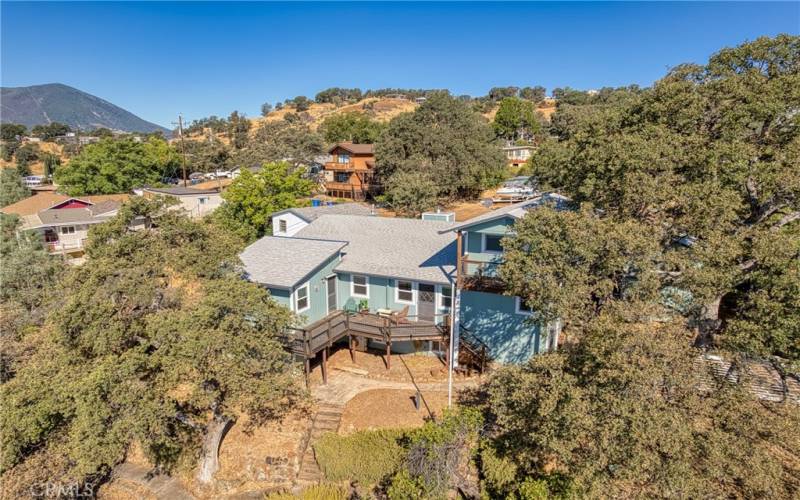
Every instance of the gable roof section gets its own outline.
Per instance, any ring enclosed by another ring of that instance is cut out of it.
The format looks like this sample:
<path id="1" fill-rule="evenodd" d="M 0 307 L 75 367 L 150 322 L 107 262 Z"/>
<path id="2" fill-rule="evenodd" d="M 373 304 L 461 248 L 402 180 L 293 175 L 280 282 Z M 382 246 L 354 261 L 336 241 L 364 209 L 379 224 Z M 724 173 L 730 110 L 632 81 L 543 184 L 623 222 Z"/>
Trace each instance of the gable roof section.
<path id="1" fill-rule="evenodd" d="M 92 205 L 92 203 L 78 198 L 72 198 L 70 199 L 59 203 L 49 208 L 52 209 L 79 208 L 87 207 Z"/>
<path id="2" fill-rule="evenodd" d="M 156 188 L 147 187 L 142 190 L 159 194 L 163 194 L 175 196 L 184 196 L 208 194 L 219 194 L 218 189 L 197 189 L 188 187 L 176 186 L 178 187 Z"/>
<path id="3" fill-rule="evenodd" d="M 335 271 L 392 278 L 399 278 L 432 283 L 449 284 L 455 271 L 456 259 L 455 238 L 445 230 L 452 224 L 448 222 L 415 219 L 344 215 L 322 215 L 297 233 L 296 237 L 326 240 L 336 239 L 348 242 L 342 259 Z"/>
<path id="4" fill-rule="evenodd" d="M 336 241 L 266 236 L 248 246 L 239 256 L 248 279 L 273 288 L 290 289 L 299 284 L 341 250 L 348 243 L 341 241 Z"/>
<path id="5" fill-rule="evenodd" d="M 570 202 L 569 198 L 563 196 L 555 193 L 545 193 L 532 199 L 506 206 L 498 209 L 472 218 L 466 221 L 452 225 L 444 230 L 444 232 L 459 231 L 485 222 L 497 220 L 506 217 L 510 217 L 518 219 L 524 216 L 528 210 L 541 206 L 548 203 L 554 203 L 557 209 L 561 210 L 566 208 Z"/>
<path id="6" fill-rule="evenodd" d="M 107 200 L 95 205 L 78 208 L 71 208 L 49 209 L 40 211 L 36 216 L 31 216 L 25 217 L 26 222 L 25 227 L 30 228 L 41 226 L 47 226 L 71 224 L 85 224 L 105 221 L 114 215 L 113 213 L 122 205 L 119 201 Z"/>
<path id="7" fill-rule="evenodd" d="M 360 215 L 367 216 L 372 214 L 372 209 L 364 205 L 357 203 L 340 203 L 342 204 L 326 205 L 315 207 L 306 207 L 292 208 L 273 213 L 271 217 L 278 216 L 287 213 L 291 213 L 307 222 L 311 222 L 323 215 Z"/>
<path id="8" fill-rule="evenodd" d="M 343 142 L 335 145 L 329 149 L 329 153 L 333 153 L 337 148 L 341 148 L 346 150 L 353 154 L 362 155 L 374 155 L 374 145 L 370 144 L 356 144 L 349 142 Z"/>
<path id="9" fill-rule="evenodd" d="M 8 214 L 15 214 L 22 217 L 36 214 L 41 211 L 48 209 L 67 201 L 71 199 L 77 199 L 95 204 L 110 200 L 121 202 L 127 201 L 130 195 L 126 194 L 98 195 L 75 197 L 49 192 L 41 192 L 0 209 L 0 212 Z"/>

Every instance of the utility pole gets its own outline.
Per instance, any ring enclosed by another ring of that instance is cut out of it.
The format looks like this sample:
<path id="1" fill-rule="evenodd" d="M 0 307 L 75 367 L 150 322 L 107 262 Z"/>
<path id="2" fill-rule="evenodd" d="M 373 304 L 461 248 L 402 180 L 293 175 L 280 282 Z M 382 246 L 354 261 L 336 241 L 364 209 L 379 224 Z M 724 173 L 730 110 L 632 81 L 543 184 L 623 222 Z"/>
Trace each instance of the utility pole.
<path id="1" fill-rule="evenodd" d="M 187 186 L 186 157 L 186 155 L 184 137 L 182 125 L 182 116 L 183 115 L 179 114 L 178 122 L 179 128 L 179 133 L 181 145 L 182 155 L 182 162 L 183 184 L 184 188 L 188 187 Z"/>

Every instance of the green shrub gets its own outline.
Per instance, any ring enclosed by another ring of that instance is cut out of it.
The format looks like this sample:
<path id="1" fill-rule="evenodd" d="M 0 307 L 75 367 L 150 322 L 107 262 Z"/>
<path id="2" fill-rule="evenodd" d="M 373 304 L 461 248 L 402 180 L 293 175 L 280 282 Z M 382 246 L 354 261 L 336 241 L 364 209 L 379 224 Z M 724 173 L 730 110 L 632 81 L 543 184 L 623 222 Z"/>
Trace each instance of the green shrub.
<path id="1" fill-rule="evenodd" d="M 540 479 L 536 480 L 528 478 L 520 486 L 518 490 L 518 496 L 520 500 L 546 500 L 551 498 L 547 481 Z"/>
<path id="2" fill-rule="evenodd" d="M 483 498 L 502 498 L 507 496 L 516 486 L 518 468 L 514 463 L 504 457 L 500 457 L 492 446 L 486 445 L 480 452 L 480 467 L 483 478 L 482 485 L 482 489 L 484 493 Z"/>
<path id="3" fill-rule="evenodd" d="M 387 476 L 394 473 L 406 453 L 398 442 L 405 434 L 402 430 L 385 429 L 374 431 L 361 431 L 348 436 L 339 436 L 335 434 L 324 435 L 314 446 L 314 451 L 318 462 L 323 473 L 328 480 L 335 481 L 345 480 L 358 482 L 362 486 L 375 485 Z"/>
<path id="4" fill-rule="evenodd" d="M 416 500 L 430 497 L 424 486 L 419 479 L 412 478 L 407 470 L 402 470 L 395 475 L 392 479 L 389 487 L 387 493 L 389 500 Z"/>
<path id="5" fill-rule="evenodd" d="M 422 427 L 409 432 L 408 440 L 404 443 L 407 449 L 403 463 L 403 469 L 411 480 L 423 490 L 422 498 L 436 498 L 445 497 L 451 489 L 464 485 L 467 481 L 464 472 L 465 461 L 470 460 L 473 448 L 477 441 L 482 424 L 481 414 L 475 409 L 464 408 L 459 411 L 446 410 L 441 420 L 436 422 L 428 422 Z M 393 480 L 393 486 L 400 481 L 400 491 L 406 492 L 414 485 L 407 482 L 402 474 L 397 474 Z M 398 498 L 404 498 L 395 488 Z"/>
<path id="6" fill-rule="evenodd" d="M 346 500 L 350 497 L 348 489 L 341 485 L 335 484 L 321 484 L 311 486 L 302 491 L 299 495 L 294 495 L 290 493 L 275 493 L 266 495 L 263 500 Z"/>

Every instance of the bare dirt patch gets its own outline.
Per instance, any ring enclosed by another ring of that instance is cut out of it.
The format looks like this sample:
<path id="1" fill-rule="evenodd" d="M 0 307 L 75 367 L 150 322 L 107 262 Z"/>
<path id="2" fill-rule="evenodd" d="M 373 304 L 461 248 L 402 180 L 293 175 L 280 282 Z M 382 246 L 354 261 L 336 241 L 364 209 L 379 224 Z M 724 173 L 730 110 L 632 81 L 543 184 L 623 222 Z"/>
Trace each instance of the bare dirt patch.
<path id="1" fill-rule="evenodd" d="M 386 428 L 413 428 L 422 426 L 427 419 L 440 418 L 447 405 L 447 393 L 440 391 L 422 391 L 423 398 L 419 411 L 415 407 L 413 398 L 416 392 L 412 390 L 377 389 L 364 392 L 356 396 L 347 403 L 343 414 L 339 433 L 345 435 L 361 430 L 372 430 Z"/>
<path id="2" fill-rule="evenodd" d="M 328 366 L 332 374 L 339 370 L 357 374 L 372 379 L 402 382 L 415 382 L 419 383 L 438 382 L 443 382 L 447 380 L 447 368 L 444 362 L 436 356 L 425 354 L 392 354 L 391 369 L 386 369 L 385 356 L 377 352 L 356 352 L 356 362 L 351 361 L 349 351 L 344 348 L 333 352 L 328 361 Z M 312 382 L 321 382 L 321 369 L 318 364 L 312 371 L 311 378 Z"/>

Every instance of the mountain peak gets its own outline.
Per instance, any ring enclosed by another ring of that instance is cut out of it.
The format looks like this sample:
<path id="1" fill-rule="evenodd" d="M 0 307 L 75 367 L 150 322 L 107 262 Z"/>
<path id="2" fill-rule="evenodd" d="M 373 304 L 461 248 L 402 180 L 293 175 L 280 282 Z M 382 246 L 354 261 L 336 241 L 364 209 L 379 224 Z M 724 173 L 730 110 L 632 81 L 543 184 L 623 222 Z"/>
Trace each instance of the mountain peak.
<path id="1" fill-rule="evenodd" d="M 19 123 L 29 127 L 54 122 L 64 123 L 75 129 L 90 130 L 102 127 L 129 132 L 151 132 L 160 131 L 166 134 L 171 133 L 168 129 L 147 121 L 103 99 L 62 83 L 58 82 L 20 87 L 0 87 L 1 96 L 0 121 L 7 123 Z"/>

